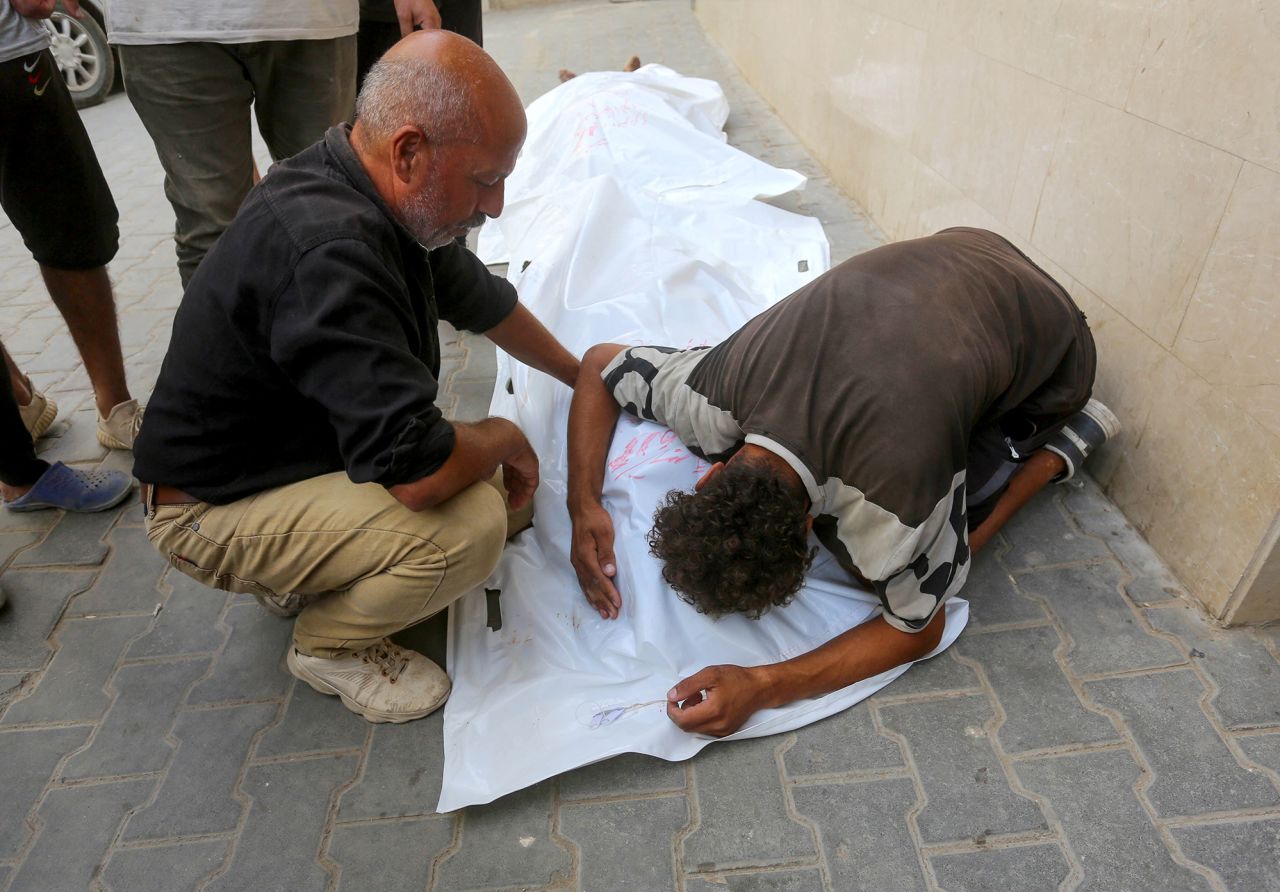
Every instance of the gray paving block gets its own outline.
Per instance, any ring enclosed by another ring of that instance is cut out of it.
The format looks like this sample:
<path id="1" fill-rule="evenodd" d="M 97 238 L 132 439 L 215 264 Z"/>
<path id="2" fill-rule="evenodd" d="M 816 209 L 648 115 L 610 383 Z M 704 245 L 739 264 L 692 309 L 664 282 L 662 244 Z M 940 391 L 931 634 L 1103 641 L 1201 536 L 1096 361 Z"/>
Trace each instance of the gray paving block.
<path id="1" fill-rule="evenodd" d="M 1257 736 L 1237 738 L 1237 742 L 1250 759 L 1280 774 L 1280 734 L 1270 734 Z"/>
<path id="2" fill-rule="evenodd" d="M 0 673 L 0 710 L 22 690 L 22 685 L 34 673 L 18 671 L 20 672 L 8 672 Z"/>
<path id="3" fill-rule="evenodd" d="M 1219 689 L 1212 702 L 1227 727 L 1235 729 L 1280 725 L 1280 663 L 1256 634 L 1250 629 L 1216 629 L 1207 624 L 1198 612 L 1188 607 L 1173 607 L 1145 611 L 1154 628 L 1175 634 L 1187 648 L 1199 651 L 1198 666 L 1214 680 Z"/>
<path id="4" fill-rule="evenodd" d="M 102 539 L 115 521 L 120 509 L 87 514 L 64 513 L 61 519 L 40 544 L 28 549 L 18 556 L 13 565 L 17 567 L 52 565 L 97 566 L 107 555 L 108 549 Z"/>
<path id="5" fill-rule="evenodd" d="M 561 834 L 577 844 L 581 853 L 578 880 L 582 890 L 658 890 L 675 888 L 676 875 L 672 843 L 676 834 L 689 823 L 689 811 L 685 796 L 562 806 L 560 814 Z"/>
<path id="6" fill-rule="evenodd" d="M 687 882 L 685 888 L 686 892 L 825 892 L 825 888 L 820 870 L 813 868 L 807 869 L 787 869 L 755 873 L 735 873 L 723 877 L 724 883 L 712 883 L 705 880 L 695 880 Z"/>
<path id="7" fill-rule="evenodd" d="M 1002 530 L 1002 534 L 1010 543 L 1011 549 L 1002 556 L 1002 561 L 1009 570 L 1015 572 L 1051 565 L 1110 558 L 1111 554 L 1103 543 L 1096 538 L 1082 534 L 1071 522 L 1060 503 L 1060 496 L 1056 491 L 1050 490 L 1031 500 Z"/>
<path id="8" fill-rule="evenodd" d="M 154 781 L 137 780 L 124 782 L 54 789 L 47 794 L 37 814 L 42 825 L 35 843 L 12 880 L 11 890 L 77 890 L 89 888 L 91 880 L 96 876 L 119 825 L 149 794 Z"/>
<path id="9" fill-rule="evenodd" d="M 1143 773 L 1126 751 L 1108 751 L 1018 762 L 1016 770 L 1026 788 L 1047 798 L 1065 833 L 1067 842 L 1084 868 L 1084 880 L 1076 889 L 1106 892 L 1122 889 L 1132 892 L 1165 892 L 1209 889 L 1208 883 L 1197 874 L 1177 865 L 1133 792 Z"/>
<path id="10" fill-rule="evenodd" d="M 1003 749 L 1009 753 L 1059 746 L 1115 740 L 1119 737 L 1108 719 L 1085 709 L 1054 657 L 1054 651 L 1062 642 L 1053 627 L 1037 627 L 1028 629 L 999 631 L 977 636 L 964 636 L 954 645 L 960 654 L 981 664 L 1006 713 L 1006 720 L 997 733 Z"/>
<path id="11" fill-rule="evenodd" d="M 126 654 L 127 659 L 173 656 L 217 651 L 227 638 L 228 629 L 219 623 L 219 618 L 227 602 L 227 593 L 203 585 L 175 570 L 169 570 L 165 580 L 173 589 L 165 598 L 163 607 L 148 633 L 132 643 Z"/>
<path id="12" fill-rule="evenodd" d="M 1013 792 L 982 727 L 992 717 L 992 708 L 983 695 L 951 699 L 880 707 L 880 716 L 885 727 L 904 736 L 919 773 L 928 801 L 916 819 L 921 838 L 928 843 L 981 838 L 992 835 L 1048 828 L 1037 804 Z"/>
<path id="13" fill-rule="evenodd" d="M 173 751 L 164 737 L 174 719 L 176 710 L 187 688 L 205 673 L 208 663 L 207 659 L 170 663 L 127 666 L 118 670 L 109 682 L 117 696 L 102 721 L 90 747 L 72 757 L 62 771 L 62 778 L 69 779 L 123 775 L 162 770 Z"/>
<path id="14" fill-rule="evenodd" d="M 114 892 L 171 892 L 182 889 L 194 889 L 220 866 L 225 858 L 230 842 L 225 840 L 212 841 L 116 850 L 103 873 L 103 885 Z"/>
<path id="15" fill-rule="evenodd" d="M 371 724 L 345 707 L 339 698 L 320 694 L 305 683 L 294 681 L 291 692 L 287 700 L 283 719 L 265 735 L 256 748 L 255 754 L 258 758 L 291 754 L 363 748 L 370 732 Z"/>
<path id="16" fill-rule="evenodd" d="M 336 789 L 352 778 L 357 761 L 355 756 L 329 756 L 301 761 L 251 766 L 240 786 L 240 791 L 251 800 L 250 810 L 229 869 L 205 887 L 212 890 L 278 889 L 283 890 L 321 889 L 326 886 L 328 874 L 317 862 L 327 813 Z"/>
<path id="17" fill-rule="evenodd" d="M 255 700 L 279 698 L 286 692 L 291 678 L 284 665 L 285 649 L 291 640 L 293 622 L 268 613 L 255 603 L 230 606 L 224 619 L 231 632 L 223 652 L 216 658 L 211 675 L 191 690 L 187 703 L 194 705 L 237 700 Z"/>
<path id="18" fill-rule="evenodd" d="M 154 800 L 136 813 L 124 830 L 123 839 L 130 840 L 200 835 L 235 830 L 244 806 L 233 794 L 254 735 L 274 719 L 277 709 L 274 704 L 249 704 L 237 706 L 179 713 L 169 734 L 176 743 L 176 749 Z"/>
<path id="19" fill-rule="evenodd" d="M 1070 872 L 1070 867 L 1058 845 L 1049 844 L 978 852 L 936 856 L 930 860 L 940 888 L 952 892 L 986 892 L 994 888 L 1016 890 L 1057 889 Z"/>
<path id="20" fill-rule="evenodd" d="M 455 376 L 449 387 L 449 391 L 456 401 L 452 415 L 454 420 L 462 422 L 476 422 L 488 417 L 494 386 L 493 380 L 460 379 Z"/>
<path id="21" fill-rule="evenodd" d="M 0 568 L 4 567 L 16 553 L 39 539 L 43 534 L 39 531 L 16 531 L 12 532 L 0 533 Z M 3 513 L 12 513 L 7 511 Z"/>
<path id="22" fill-rule="evenodd" d="M 435 888 L 451 890 L 520 887 L 539 887 L 555 883 L 564 883 L 571 875 L 572 859 L 565 847 L 551 837 L 552 782 L 544 782 L 485 805 L 468 808 L 461 815 L 461 847 L 437 865 Z"/>
<path id="23" fill-rule="evenodd" d="M 67 464 L 101 461 L 109 451 L 96 440 L 96 408 L 89 407 L 63 416 L 36 445 L 36 451 L 39 458 L 50 463 L 61 461 Z"/>
<path id="24" fill-rule="evenodd" d="M 879 889 L 908 892 L 925 888 L 918 857 L 907 823 L 907 815 L 916 805 L 917 797 L 913 783 L 908 778 L 860 783 L 794 787 L 793 796 L 797 812 L 817 825 L 833 889 Z"/>
<path id="25" fill-rule="evenodd" d="M 897 743 L 878 734 L 873 724 L 869 704 L 864 701 L 819 722 L 796 730 L 794 744 L 782 754 L 787 777 L 793 778 L 809 775 L 816 775 L 903 767 L 904 761 Z"/>
<path id="26" fill-rule="evenodd" d="M 464 332 L 461 336 L 461 343 L 465 350 L 465 360 L 458 368 L 456 379 L 475 381 L 484 381 L 492 384 L 496 376 L 497 366 L 496 348 L 488 339 L 474 333 Z"/>
<path id="27" fill-rule="evenodd" d="M 1082 675 L 1161 667 L 1185 662 L 1185 658 L 1171 642 L 1152 635 L 1143 628 L 1138 618 L 1116 589 L 1124 577 L 1123 571 L 1113 563 L 1070 567 L 1021 575 L 1017 581 L 1023 590 L 1045 598 L 1073 641 L 1067 658 L 1072 671 Z"/>
<path id="28" fill-rule="evenodd" d="M 777 863 L 812 857 L 816 854 L 815 841 L 810 830 L 789 814 L 775 755 L 779 742 L 775 737 L 714 744 L 700 752 L 693 764 L 699 806 L 700 824 L 684 839 L 684 868 L 688 871 L 704 872 L 739 867 L 767 866 Z"/>
<path id="29" fill-rule="evenodd" d="M 682 765 L 647 755 L 633 753 L 619 756 L 562 774 L 559 778 L 559 791 L 562 799 L 578 799 L 605 796 L 652 793 L 685 789 L 685 774 Z"/>
<path id="30" fill-rule="evenodd" d="M 1063 503 L 1084 531 L 1103 540 L 1134 578 L 1125 586 L 1131 597 L 1139 603 L 1156 602 L 1186 596 L 1185 589 L 1165 563 L 1141 535 L 1125 518 L 1123 514 L 1101 491 L 1096 482 L 1084 475 L 1080 487 L 1067 489 Z"/>
<path id="31" fill-rule="evenodd" d="M 382 724 L 374 727 L 364 769 L 356 783 L 342 795 L 338 820 L 346 821 L 362 819 L 434 814 L 439 799 L 443 761 L 443 709 L 425 718 L 400 725 Z"/>
<path id="32" fill-rule="evenodd" d="M 961 594 L 970 604 L 970 623 L 976 627 L 990 626 L 999 624 L 1043 620 L 1047 620 L 1047 615 L 1039 604 L 1023 595 L 1017 588 L 1011 576 L 1000 562 L 994 547 L 988 547 L 974 557 L 969 575 Z"/>
<path id="33" fill-rule="evenodd" d="M 4 716 L 4 724 L 48 722 L 96 721 L 110 705 L 110 698 L 103 689 L 128 641 L 144 630 L 151 617 L 130 616 L 72 620 L 63 623 L 58 632 L 58 650 L 30 696 L 11 705 Z"/>
<path id="34" fill-rule="evenodd" d="M 955 660 L 949 650 L 933 658 L 915 663 L 902 675 L 869 699 L 876 703 L 908 695 L 928 694 L 970 690 L 976 692 L 981 690 L 979 680 L 973 669 Z"/>
<path id="35" fill-rule="evenodd" d="M 0 800 L 5 805 L 0 810 L 0 858 L 9 858 L 17 855 L 28 835 L 26 816 L 37 801 L 60 759 L 84 743 L 92 729 L 84 726 L 4 732 L 0 735 Z"/>
<path id="36" fill-rule="evenodd" d="M 83 571 L 67 571 L 49 572 L 8 570 L 3 574 L 2 583 L 8 604 L 0 610 L 0 669 L 41 669 L 48 663 L 52 648 L 46 640 L 52 632 L 66 605 L 75 593 L 82 591 L 92 583 L 94 573 Z"/>
<path id="37" fill-rule="evenodd" d="M 60 514 L 56 511 L 14 512 L 6 510 L 0 510 L 0 531 L 6 532 L 21 531 L 45 531 L 51 528 L 60 518 Z"/>
<path id="38" fill-rule="evenodd" d="M 1086 684 L 1086 693 L 1102 706 L 1120 713 L 1156 775 L 1146 794 L 1162 818 L 1280 804 L 1280 794 L 1263 776 L 1240 766 L 1198 705 L 1205 688 L 1190 669 L 1149 675 L 1110 679 Z"/>
<path id="39" fill-rule="evenodd" d="M 1231 890 L 1280 890 L 1280 818 L 1197 826 L 1173 827 L 1171 832 L 1188 858 L 1214 870 Z"/>
<path id="40" fill-rule="evenodd" d="M 76 615 L 152 611 L 165 599 L 157 589 L 157 584 L 168 567 L 167 562 L 150 543 L 144 530 L 133 526 L 113 529 L 106 538 L 112 552 L 94 586 L 74 599 L 68 611 L 69 615 Z"/>
<path id="41" fill-rule="evenodd" d="M 448 847 L 452 840 L 454 819 L 449 817 L 435 817 L 336 825 L 329 844 L 328 856 L 340 866 L 340 888 L 354 892 L 376 889 L 380 892 L 418 892 L 427 888 L 434 859 Z"/>

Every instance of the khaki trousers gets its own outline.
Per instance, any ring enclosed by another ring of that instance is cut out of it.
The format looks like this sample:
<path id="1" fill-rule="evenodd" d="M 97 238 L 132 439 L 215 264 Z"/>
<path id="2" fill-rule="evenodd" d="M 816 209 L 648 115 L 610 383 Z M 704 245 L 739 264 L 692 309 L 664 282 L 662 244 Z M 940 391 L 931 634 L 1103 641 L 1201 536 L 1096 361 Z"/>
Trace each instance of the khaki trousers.
<path id="1" fill-rule="evenodd" d="M 155 506 L 146 519 L 149 538 L 170 563 L 187 575 L 217 590 L 258 594 L 325 594 L 298 614 L 293 643 L 304 654 L 327 657 L 362 648 L 433 615 L 481 583 L 495 568 L 506 538 L 528 525 L 532 511 L 509 512 L 500 477 L 477 483 L 437 507 L 411 512 L 378 484 L 354 484 L 341 471 L 270 490 L 224 505 L 196 504 Z"/>

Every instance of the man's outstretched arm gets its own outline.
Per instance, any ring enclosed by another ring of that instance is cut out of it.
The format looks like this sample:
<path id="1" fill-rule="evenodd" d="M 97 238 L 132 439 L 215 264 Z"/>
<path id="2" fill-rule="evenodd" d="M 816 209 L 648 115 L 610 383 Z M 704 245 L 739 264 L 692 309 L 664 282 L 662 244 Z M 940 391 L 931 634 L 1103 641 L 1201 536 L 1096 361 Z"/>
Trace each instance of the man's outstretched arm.
<path id="1" fill-rule="evenodd" d="M 517 303 L 511 313 L 501 322 L 483 334 L 497 346 L 520 362 L 551 375 L 570 387 L 574 387 L 579 372 L 579 363 L 523 304 Z"/>
<path id="2" fill-rule="evenodd" d="M 613 548 L 614 535 L 612 521 L 601 503 L 606 457 L 621 409 L 601 377 L 602 371 L 626 346 L 615 344 L 599 344 L 588 350 L 583 358 L 574 388 L 569 417 L 568 456 L 568 506 L 573 526 L 571 560 L 586 598 L 604 619 L 617 618 L 621 607 L 621 597 L 615 584 L 616 564 Z"/>
<path id="3" fill-rule="evenodd" d="M 783 706 L 796 700 L 826 694 L 924 656 L 936 647 L 945 629 L 945 610 L 940 610 L 928 626 L 916 633 L 903 632 L 888 624 L 881 616 L 855 627 L 811 651 L 784 662 L 753 667 L 722 665 L 708 667 L 678 683 L 668 694 L 667 714 L 683 730 L 720 737 L 735 732 L 759 709 Z"/>

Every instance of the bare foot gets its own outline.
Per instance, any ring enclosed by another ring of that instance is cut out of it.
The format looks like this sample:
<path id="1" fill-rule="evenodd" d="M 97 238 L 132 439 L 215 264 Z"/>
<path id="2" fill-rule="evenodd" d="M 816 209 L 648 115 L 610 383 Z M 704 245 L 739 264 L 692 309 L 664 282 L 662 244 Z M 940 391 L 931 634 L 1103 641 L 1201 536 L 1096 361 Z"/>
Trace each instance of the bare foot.
<path id="1" fill-rule="evenodd" d="M 566 69 L 559 69 L 559 79 L 560 83 L 564 83 L 571 79 L 575 78 L 577 75 L 573 72 Z"/>
<path id="2" fill-rule="evenodd" d="M 628 61 L 622 70 L 625 72 L 633 72 L 639 69 L 642 63 L 639 57 L 633 55 Z"/>

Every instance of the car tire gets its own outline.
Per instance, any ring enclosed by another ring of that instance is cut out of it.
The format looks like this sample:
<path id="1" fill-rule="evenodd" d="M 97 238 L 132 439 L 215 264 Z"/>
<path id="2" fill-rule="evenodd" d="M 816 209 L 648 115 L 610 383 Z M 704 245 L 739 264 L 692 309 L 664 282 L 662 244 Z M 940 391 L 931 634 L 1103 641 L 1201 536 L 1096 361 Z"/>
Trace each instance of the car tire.
<path id="1" fill-rule="evenodd" d="M 60 2 L 55 11 L 45 23 L 51 37 L 50 50 L 77 109 L 102 103 L 110 91 L 115 79 L 115 61 L 105 33 L 97 21 L 86 10 L 81 18 L 77 19 L 67 14 Z"/>

